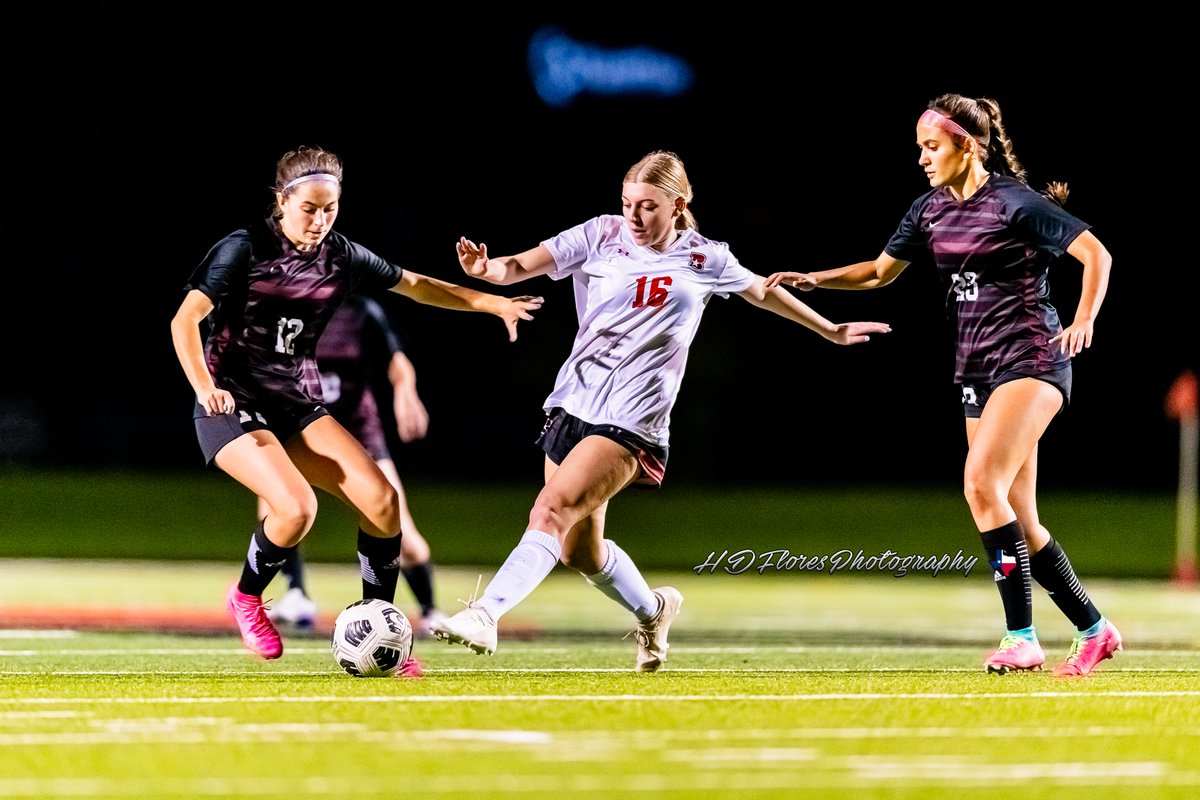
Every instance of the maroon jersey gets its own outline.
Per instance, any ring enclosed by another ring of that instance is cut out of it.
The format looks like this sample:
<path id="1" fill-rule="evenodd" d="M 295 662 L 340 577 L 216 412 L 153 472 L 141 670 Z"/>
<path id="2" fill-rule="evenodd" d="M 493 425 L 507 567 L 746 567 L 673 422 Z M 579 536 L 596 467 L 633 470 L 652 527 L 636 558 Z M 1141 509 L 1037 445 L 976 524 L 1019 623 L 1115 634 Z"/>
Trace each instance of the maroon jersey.
<path id="1" fill-rule="evenodd" d="M 1048 268 L 1088 226 L 1053 202 L 1014 178 L 993 173 L 984 185 L 966 201 L 959 201 L 943 186 L 917 198 L 884 249 L 893 258 L 910 262 L 931 255 L 947 290 L 946 311 L 956 330 L 956 383 L 989 383 L 1004 373 L 1016 371 L 1048 372 L 1068 366 L 1071 360 L 1048 341 L 1063 330 L 1057 311 L 1049 301 Z"/>
<path id="2" fill-rule="evenodd" d="M 389 457 L 381 416 L 375 394 L 376 387 L 386 375 L 393 355 L 402 351 L 401 342 L 379 301 L 360 294 L 353 294 L 339 307 L 330 320 L 318 343 L 317 358 L 325 405 L 332 415 L 377 459 Z"/>
<path id="3" fill-rule="evenodd" d="M 403 270 L 336 232 L 330 232 L 316 250 L 301 252 L 284 236 L 277 221 L 272 218 L 251 228 L 236 231 L 214 245 L 184 287 L 201 291 L 214 302 L 205 349 L 207 367 L 217 387 L 229 391 L 239 405 L 263 400 L 282 407 L 313 407 L 323 402 L 316 357 L 317 343 L 332 314 L 352 291 L 383 291 L 397 285 Z"/>

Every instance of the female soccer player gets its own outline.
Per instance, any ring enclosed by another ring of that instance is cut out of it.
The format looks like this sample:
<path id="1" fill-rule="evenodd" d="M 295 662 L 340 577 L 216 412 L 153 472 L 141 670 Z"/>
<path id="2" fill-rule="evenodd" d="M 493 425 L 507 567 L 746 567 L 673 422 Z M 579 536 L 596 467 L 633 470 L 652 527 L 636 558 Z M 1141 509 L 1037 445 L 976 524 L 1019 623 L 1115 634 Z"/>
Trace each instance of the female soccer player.
<path id="1" fill-rule="evenodd" d="M 1067 194 L 1066 184 L 1051 184 L 1044 195 L 1030 188 L 1002 123 L 999 105 L 993 99 L 946 94 L 932 101 L 915 126 L 920 164 L 933 188 L 914 202 L 889 242 L 876 260 L 813 273 L 779 272 L 767 278 L 767 286 L 786 284 L 799 288 L 872 289 L 889 284 L 914 260 L 932 257 L 946 287 L 946 307 L 956 329 L 956 382 L 961 392 L 968 445 L 964 474 L 965 494 L 1001 596 L 1008 629 L 996 651 L 984 662 L 988 672 L 1039 669 L 1046 659 L 1032 624 L 1031 578 L 1039 582 L 1078 631 L 1066 659 L 1054 668 L 1055 676 L 1084 676 L 1123 647 L 1120 633 L 1093 605 L 1060 545 L 1040 523 L 1035 498 L 1038 441 L 1054 417 L 1066 408 L 1071 396 L 1072 358 L 1092 343 L 1094 322 L 1106 293 L 1112 258 L 1088 225 L 1061 209 Z M 1083 264 L 1082 291 L 1072 323 L 1064 329 L 1049 299 L 1048 267 L 1065 252 Z"/>
<path id="2" fill-rule="evenodd" d="M 673 587 L 650 588 L 629 556 L 603 533 L 607 502 L 629 484 L 657 487 L 662 483 L 668 452 L 668 427 L 691 343 L 710 298 L 734 293 L 758 306 L 815 331 L 837 344 L 855 344 L 890 330 L 886 324 L 867 322 L 833 324 L 782 289 L 767 289 L 763 278 L 742 267 L 725 243 L 700 236 L 690 209 L 692 190 L 682 162 L 674 153 L 659 151 L 644 156 L 625 174 L 622 193 L 623 216 L 599 215 L 515 256 L 489 258 L 486 246 L 462 238 L 456 248 L 466 274 L 501 286 L 543 275 L 574 280 L 579 326 L 572 349 L 544 406 L 547 416 L 538 443 L 545 452 L 545 485 L 533 505 L 523 537 L 478 599 L 472 598 L 465 610 L 432 625 L 434 635 L 484 654 L 496 651 L 499 619 L 537 587 L 559 561 L 585 575 L 588 581 L 637 617 L 637 671 L 655 672 L 667 657 L 668 629 L 679 612 L 683 596 Z"/>
<path id="3" fill-rule="evenodd" d="M 338 212 L 343 170 L 339 156 L 319 148 L 302 147 L 284 155 L 277 163 L 274 207 L 270 218 L 224 237 L 212 247 L 186 284 L 187 293 L 172 321 L 171 330 L 177 356 L 197 399 L 193 420 L 204 457 L 265 500 L 271 511 L 254 530 L 240 579 L 229 587 L 226 600 L 247 648 L 265 659 L 279 658 L 283 649 L 281 638 L 266 614 L 261 595 L 312 525 L 318 507 L 313 485 L 341 499 L 359 513 L 358 551 L 364 597 L 394 601 L 401 550 L 401 516 L 398 492 L 362 445 L 331 416 L 324 405 L 315 356 L 316 344 L 331 315 L 350 293 L 390 290 L 422 303 L 456 310 L 489 312 L 501 318 L 514 341 L 519 320 L 530 320 L 541 298 L 508 298 L 487 294 L 402 269 L 332 230 Z M 210 331 L 202 339 L 200 325 L 207 318 Z"/>

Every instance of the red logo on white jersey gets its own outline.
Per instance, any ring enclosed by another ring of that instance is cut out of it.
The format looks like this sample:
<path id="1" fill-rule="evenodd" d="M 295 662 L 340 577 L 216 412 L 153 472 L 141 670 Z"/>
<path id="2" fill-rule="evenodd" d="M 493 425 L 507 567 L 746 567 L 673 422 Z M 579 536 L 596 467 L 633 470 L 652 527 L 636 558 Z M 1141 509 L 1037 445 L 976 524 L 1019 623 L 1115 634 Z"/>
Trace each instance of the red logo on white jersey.
<path id="1" fill-rule="evenodd" d="M 701 271 L 704 269 L 704 265 L 706 261 L 706 257 L 701 253 L 693 252 L 690 254 L 689 267 L 696 271 Z"/>

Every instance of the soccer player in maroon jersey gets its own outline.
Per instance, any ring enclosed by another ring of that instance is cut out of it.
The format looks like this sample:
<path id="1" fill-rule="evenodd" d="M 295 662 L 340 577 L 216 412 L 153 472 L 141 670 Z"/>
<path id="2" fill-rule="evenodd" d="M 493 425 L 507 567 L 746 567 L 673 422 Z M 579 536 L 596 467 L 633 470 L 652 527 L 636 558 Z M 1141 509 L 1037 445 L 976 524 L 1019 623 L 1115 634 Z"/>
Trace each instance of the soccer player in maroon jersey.
<path id="1" fill-rule="evenodd" d="M 1063 551 L 1039 520 L 1035 497 L 1038 441 L 1054 417 L 1066 408 L 1071 394 L 1072 358 L 1092 344 L 1094 322 L 1106 293 L 1112 258 L 1088 225 L 1063 210 L 1067 185 L 1051 184 L 1043 194 L 1027 186 L 1025 169 L 1016 158 L 996 101 L 946 94 L 931 102 L 916 124 L 919 163 L 933 188 L 914 202 L 881 254 L 875 260 L 812 273 L 779 272 L 769 277 L 768 285 L 786 284 L 798 288 L 871 289 L 890 284 L 913 260 L 932 259 L 946 287 L 946 309 L 956 331 L 956 381 L 962 394 L 968 449 L 964 473 L 964 491 L 1001 595 L 1008 630 L 997 650 L 984 662 L 988 672 L 1039 669 L 1046 660 L 1032 623 L 1031 579 L 1038 581 L 1078 631 L 1066 659 L 1053 669 L 1059 677 L 1083 676 L 1123 647 L 1120 633 L 1095 607 Z M 1049 300 L 1048 267 L 1066 252 L 1083 265 L 1081 295 L 1072 322 L 1064 328 Z"/>
<path id="2" fill-rule="evenodd" d="M 416 370 L 404 351 L 398 328 L 379 300 L 362 294 L 353 294 L 335 311 L 317 345 L 317 359 L 326 408 L 368 451 L 398 491 L 401 517 L 401 571 L 419 607 L 421 615 L 412 621 L 415 635 L 429 637 L 429 624 L 441 615 L 435 605 L 433 568 L 430 547 L 413 519 L 399 472 L 391 454 L 384 428 L 385 418 L 395 422 L 397 439 L 404 444 L 425 437 L 430 417 L 416 389 Z M 267 612 L 272 621 L 309 629 L 316 621 L 316 604 L 308 595 L 302 550 L 298 548 L 280 569 L 289 589 Z M 258 497 L 258 520 L 270 513 L 265 501 Z M 390 401 L 391 414 L 382 413 L 379 403 Z"/>
<path id="3" fill-rule="evenodd" d="M 255 528 L 239 580 L 230 585 L 225 601 L 249 650 L 268 660 L 282 656 L 283 642 L 263 607 L 262 593 L 314 523 L 317 506 L 314 485 L 343 500 L 359 513 L 358 552 L 364 597 L 394 601 L 401 558 L 401 516 L 398 492 L 363 446 L 325 409 L 316 357 L 316 344 L 334 311 L 351 293 L 392 291 L 421 303 L 456 310 L 486 312 L 500 317 L 514 341 L 519 320 L 530 320 L 542 298 L 495 296 L 405 270 L 332 230 L 339 208 L 343 167 L 339 156 L 319 148 L 303 147 L 285 154 L 277 163 L 273 214 L 250 228 L 232 232 L 214 245 L 185 284 L 187 294 L 170 323 L 175 352 L 196 396 L 194 421 L 203 457 L 264 499 L 271 511 Z M 201 324 L 208 320 L 207 336 L 201 335 Z"/>

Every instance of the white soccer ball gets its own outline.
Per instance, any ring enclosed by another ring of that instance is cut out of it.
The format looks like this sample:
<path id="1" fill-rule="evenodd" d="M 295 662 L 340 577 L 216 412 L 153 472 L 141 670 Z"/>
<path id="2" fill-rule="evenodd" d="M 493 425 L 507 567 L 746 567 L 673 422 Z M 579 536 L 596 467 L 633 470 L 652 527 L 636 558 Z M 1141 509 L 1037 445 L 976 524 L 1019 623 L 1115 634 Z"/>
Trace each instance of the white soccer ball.
<path id="1" fill-rule="evenodd" d="M 413 645 L 413 630 L 407 617 L 393 604 L 379 599 L 367 599 L 352 603 L 340 612 L 336 620 L 331 642 L 334 660 L 348 673 L 356 677 L 395 677 L 411 654 Z"/>

